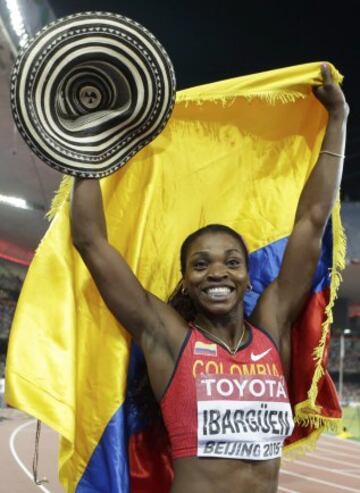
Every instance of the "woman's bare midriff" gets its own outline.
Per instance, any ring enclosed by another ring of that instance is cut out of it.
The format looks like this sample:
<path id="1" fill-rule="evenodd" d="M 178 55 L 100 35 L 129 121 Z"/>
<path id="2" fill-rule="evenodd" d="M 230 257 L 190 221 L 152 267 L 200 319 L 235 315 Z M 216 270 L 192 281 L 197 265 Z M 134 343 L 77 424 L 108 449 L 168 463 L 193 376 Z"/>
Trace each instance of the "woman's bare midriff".
<path id="1" fill-rule="evenodd" d="M 229 459 L 214 459 L 191 457 L 175 459 L 174 464 L 175 477 L 172 486 L 171 493 L 277 493 L 278 475 L 280 465 L 280 459 L 274 459 L 266 461 L 248 461 Z"/>

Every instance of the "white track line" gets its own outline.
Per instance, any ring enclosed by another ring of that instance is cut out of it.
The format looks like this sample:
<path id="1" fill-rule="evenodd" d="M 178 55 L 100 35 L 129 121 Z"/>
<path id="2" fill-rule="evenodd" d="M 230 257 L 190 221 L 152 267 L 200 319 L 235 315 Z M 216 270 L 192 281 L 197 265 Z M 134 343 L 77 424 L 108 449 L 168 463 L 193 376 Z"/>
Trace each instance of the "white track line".
<path id="1" fill-rule="evenodd" d="M 335 442 L 334 440 L 324 440 L 319 443 L 320 446 L 327 446 L 325 447 L 331 446 L 332 449 L 348 451 L 356 451 L 358 454 L 359 450 L 358 447 L 354 446 L 354 442 L 348 443 L 346 443 L 344 439 L 340 444 L 339 442 Z"/>
<path id="2" fill-rule="evenodd" d="M 292 490 L 279 486 L 278 489 L 278 491 L 282 491 L 286 493 L 301 493 L 295 490 Z"/>
<path id="3" fill-rule="evenodd" d="M 299 460 L 296 460 L 292 462 L 299 465 L 303 465 L 310 468 L 317 469 L 329 472 L 335 474 L 337 474 L 358 479 L 360 479 L 360 476 L 358 475 L 353 474 L 341 471 L 342 470 L 317 465 L 307 462 Z"/>
<path id="4" fill-rule="evenodd" d="M 334 451 L 338 451 L 350 453 L 355 454 L 359 454 L 360 450 L 360 449 L 357 448 L 352 446 L 345 446 L 339 445 L 333 442 L 323 442 L 318 446 L 322 447 L 321 446 Z"/>
<path id="5" fill-rule="evenodd" d="M 334 463 L 338 464 L 342 464 L 348 466 L 352 466 L 357 470 L 358 470 L 360 475 L 360 469 L 359 464 L 355 464 L 347 461 L 342 461 L 337 458 L 333 458 L 325 457 L 324 455 L 313 453 L 308 453 L 307 452 L 306 457 L 315 457 L 316 459 Z"/>
<path id="6" fill-rule="evenodd" d="M 304 476 L 306 475 L 283 470 L 279 470 L 281 474 L 293 476 L 307 481 L 314 482 L 326 485 L 337 489 L 338 493 L 341 490 L 348 491 L 356 493 L 360 493 L 360 489 L 356 489 L 345 486 L 342 485 L 337 483 L 325 481 L 320 479 L 308 476 Z"/>
<path id="7" fill-rule="evenodd" d="M 19 466 L 24 472 L 32 481 L 34 485 L 41 489 L 44 493 L 52 493 L 48 489 L 41 485 L 36 485 L 33 481 L 33 474 L 26 467 L 20 459 L 15 449 L 15 439 L 18 433 L 28 426 L 36 423 L 36 420 L 32 420 L 28 422 L 26 422 L 16 428 L 12 433 L 10 437 L 9 442 L 10 450 L 15 460 Z"/>
<path id="8" fill-rule="evenodd" d="M 360 447 L 360 441 L 349 439 L 342 439 L 335 436 L 327 435 L 323 435 L 321 440 L 326 439 L 333 441 L 344 442 Z"/>
<path id="9" fill-rule="evenodd" d="M 354 458 L 354 453 L 355 452 L 351 453 L 340 452 L 336 450 L 329 450 L 329 447 L 316 447 L 316 451 L 324 451 L 324 453 L 331 455 L 339 456 L 344 457 Z"/>

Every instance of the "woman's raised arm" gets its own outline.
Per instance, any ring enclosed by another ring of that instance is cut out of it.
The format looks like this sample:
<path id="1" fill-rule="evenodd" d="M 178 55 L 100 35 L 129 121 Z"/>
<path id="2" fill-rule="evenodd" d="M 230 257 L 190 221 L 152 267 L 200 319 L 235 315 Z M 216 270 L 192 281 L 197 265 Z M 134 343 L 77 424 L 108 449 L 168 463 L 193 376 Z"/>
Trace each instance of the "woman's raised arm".
<path id="1" fill-rule="evenodd" d="M 185 330 L 185 323 L 172 308 L 144 289 L 126 262 L 115 248 L 108 243 L 101 191 L 98 180 L 76 178 L 73 190 L 71 212 L 71 227 L 73 243 L 87 266 L 106 304 L 117 319 L 134 337 L 144 350 L 144 343 L 151 341 L 160 344 L 169 345 L 169 339 L 174 331 L 169 331 L 169 325 L 174 329 L 181 327 L 181 333 Z"/>
<path id="2" fill-rule="evenodd" d="M 333 81 L 329 66 L 322 65 L 321 70 L 323 81 L 322 85 L 314 89 L 314 94 L 328 112 L 328 123 L 318 160 L 303 189 L 297 208 L 293 229 L 286 248 L 282 265 L 278 278 L 267 288 L 260 299 L 254 314 L 257 323 L 267 326 L 274 333 L 288 329 L 296 319 L 308 296 L 316 266 L 320 255 L 322 238 L 325 228 L 335 202 L 342 176 L 346 133 L 346 126 L 349 109 L 340 86 Z"/>

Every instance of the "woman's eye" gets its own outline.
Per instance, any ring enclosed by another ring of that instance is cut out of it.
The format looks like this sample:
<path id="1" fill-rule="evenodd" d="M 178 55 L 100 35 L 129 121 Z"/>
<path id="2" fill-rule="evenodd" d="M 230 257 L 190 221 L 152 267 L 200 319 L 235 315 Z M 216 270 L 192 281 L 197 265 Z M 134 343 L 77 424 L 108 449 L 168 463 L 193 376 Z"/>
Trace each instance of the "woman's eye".
<path id="1" fill-rule="evenodd" d="M 227 263 L 232 267 L 236 267 L 240 265 L 241 263 L 242 262 L 238 259 L 229 259 Z"/>
<path id="2" fill-rule="evenodd" d="M 193 264 L 195 269 L 200 270 L 198 269 L 203 269 L 207 267 L 207 263 L 204 261 L 198 261 Z"/>

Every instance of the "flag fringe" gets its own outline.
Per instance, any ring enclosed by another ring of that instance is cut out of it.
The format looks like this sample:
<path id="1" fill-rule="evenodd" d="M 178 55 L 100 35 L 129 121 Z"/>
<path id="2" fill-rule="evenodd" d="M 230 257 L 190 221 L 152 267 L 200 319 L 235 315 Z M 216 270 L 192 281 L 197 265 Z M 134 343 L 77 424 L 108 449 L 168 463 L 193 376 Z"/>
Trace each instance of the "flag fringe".
<path id="1" fill-rule="evenodd" d="M 195 104 L 200 106 L 208 102 L 219 104 L 221 104 L 223 108 L 231 106 L 240 96 L 250 102 L 255 99 L 259 99 L 271 105 L 274 105 L 280 102 L 284 104 L 296 102 L 297 100 L 306 98 L 307 94 L 299 91 L 273 90 L 266 91 L 258 91 L 253 93 L 246 91 L 243 93 L 240 92 L 234 96 L 234 94 L 227 96 L 217 96 L 219 95 L 210 96 L 207 94 L 194 94 L 178 93 L 176 103 L 185 103 L 185 108 L 190 104 Z"/>
<path id="2" fill-rule="evenodd" d="M 46 215 L 46 216 L 50 223 L 57 213 L 61 208 L 63 204 L 69 200 L 70 195 L 73 184 L 73 176 L 65 175 L 62 179 L 60 185 L 53 198 L 51 204 L 50 208 Z"/>
<path id="3" fill-rule="evenodd" d="M 321 407 L 313 404 L 309 399 L 300 403 L 296 404 L 295 409 L 295 415 L 294 420 L 297 425 L 305 427 L 309 427 L 310 426 L 316 429 L 320 429 L 325 432 L 340 433 L 342 426 L 342 418 L 333 418 L 320 415 Z"/>
<path id="4" fill-rule="evenodd" d="M 313 354 L 316 366 L 311 387 L 308 393 L 308 398 L 312 406 L 317 407 L 315 403 L 318 395 L 318 384 L 325 371 L 323 367 L 323 361 L 327 338 L 330 330 L 330 325 L 333 321 L 333 315 L 332 311 L 337 295 L 342 278 L 341 272 L 345 266 L 346 240 L 344 230 L 341 223 L 340 214 L 340 201 L 337 197 L 332 216 L 333 240 L 333 252 L 330 287 L 330 298 L 325 310 L 325 319 L 322 325 L 322 335 L 318 345 L 314 350 Z"/>
<path id="5" fill-rule="evenodd" d="M 322 334 L 318 346 L 314 349 L 313 354 L 315 365 L 315 369 L 311 385 L 308 394 L 308 399 L 295 405 L 295 422 L 301 426 L 312 426 L 317 429 L 321 430 L 318 436 L 324 431 L 339 432 L 341 429 L 342 418 L 335 418 L 325 417 L 321 415 L 321 406 L 316 404 L 319 382 L 321 378 L 325 373 L 323 363 L 326 344 L 330 329 L 330 326 L 333 321 L 333 315 L 332 311 L 337 295 L 342 278 L 341 271 L 345 266 L 346 239 L 340 216 L 340 201 L 338 196 L 332 215 L 333 241 L 333 252 L 330 287 L 330 298 L 325 310 L 325 319 L 322 325 Z"/>
<path id="6" fill-rule="evenodd" d="M 294 460 L 300 457 L 309 452 L 312 452 L 316 447 L 317 442 L 324 429 L 320 427 L 320 428 L 314 430 L 306 437 L 298 440 L 288 445 L 285 445 L 283 451 L 283 458 L 282 460 L 286 459 L 290 461 Z"/>

